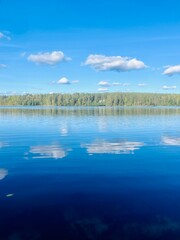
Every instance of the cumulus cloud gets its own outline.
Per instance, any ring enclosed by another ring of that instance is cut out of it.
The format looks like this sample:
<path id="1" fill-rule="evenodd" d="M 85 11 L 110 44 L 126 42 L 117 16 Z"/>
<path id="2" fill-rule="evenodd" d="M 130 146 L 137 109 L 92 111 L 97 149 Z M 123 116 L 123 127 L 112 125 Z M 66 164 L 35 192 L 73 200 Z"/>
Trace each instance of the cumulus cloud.
<path id="1" fill-rule="evenodd" d="M 82 144 L 81 146 L 82 148 L 86 148 L 88 153 L 91 154 L 131 154 L 136 150 L 140 149 L 140 147 L 144 146 L 144 143 L 142 142 L 136 142 L 124 141 L 118 140 L 120 141 L 111 142 L 103 140 L 99 141 L 98 141 L 91 144 Z"/>
<path id="2" fill-rule="evenodd" d="M 0 68 L 6 68 L 7 66 L 8 65 L 2 64 L 0 64 Z"/>
<path id="3" fill-rule="evenodd" d="M 57 83 L 58 84 L 62 84 L 66 85 L 71 84 L 78 84 L 79 82 L 79 80 L 74 80 L 70 81 L 68 78 L 64 77 L 60 78 L 57 82 L 55 81 L 50 82 L 53 84 Z"/>
<path id="4" fill-rule="evenodd" d="M 165 75 L 171 76 L 175 74 L 180 74 L 180 65 L 177 65 L 173 66 L 168 66 L 164 68 L 166 68 L 163 73 Z"/>
<path id="5" fill-rule="evenodd" d="M 0 68 L 6 68 L 8 66 L 6 64 L 0 63 Z"/>
<path id="6" fill-rule="evenodd" d="M 174 86 L 168 86 L 164 85 L 162 88 L 166 90 L 171 89 L 176 89 L 178 87 Z"/>
<path id="7" fill-rule="evenodd" d="M 27 53 L 26 52 L 22 52 L 20 55 L 21 57 L 25 57 Z"/>
<path id="8" fill-rule="evenodd" d="M 132 84 L 128 83 L 124 83 L 121 85 L 126 86 L 130 86 Z"/>
<path id="9" fill-rule="evenodd" d="M 123 85 L 121 83 L 117 82 L 110 83 L 107 81 L 101 81 L 97 84 L 100 86 L 106 88 L 104 87 L 118 86 Z"/>
<path id="10" fill-rule="evenodd" d="M 143 69 L 147 67 L 142 61 L 138 60 L 135 58 L 126 57 L 118 56 L 112 56 L 98 55 L 94 55 L 92 54 L 88 56 L 84 64 L 86 65 L 90 65 L 93 68 L 98 71 L 116 71 L 120 72 L 127 71 Z"/>
<path id="11" fill-rule="evenodd" d="M 113 81 L 112 86 L 118 86 L 122 85 L 122 84 L 118 82 L 114 82 Z"/>
<path id="12" fill-rule="evenodd" d="M 49 52 L 33 54 L 30 54 L 27 59 L 32 62 L 36 63 L 37 64 L 43 64 L 54 65 L 58 63 L 58 62 L 67 61 L 71 59 L 66 57 L 65 57 L 64 53 L 60 51 L 52 51 L 54 52 Z"/>
<path id="13" fill-rule="evenodd" d="M 106 81 L 100 81 L 98 84 L 99 86 L 108 87 L 111 85 Z"/>
<path id="14" fill-rule="evenodd" d="M 11 39 L 8 35 L 1 32 L 0 33 L 0 39 L 2 39 L 11 40 Z"/>
<path id="15" fill-rule="evenodd" d="M 70 84 L 70 81 L 65 77 L 63 77 L 56 82 L 59 84 Z"/>
<path id="16" fill-rule="evenodd" d="M 35 155 L 33 158 L 53 158 L 55 159 L 64 158 L 66 155 L 67 157 L 68 151 L 72 150 L 70 149 L 64 149 L 58 145 L 48 145 L 46 146 L 35 146 L 31 147 L 29 152 Z"/>
<path id="17" fill-rule="evenodd" d="M 71 81 L 72 84 L 76 84 L 79 83 L 79 80 L 75 80 Z"/>
<path id="18" fill-rule="evenodd" d="M 162 138 L 162 142 L 164 145 L 179 146 L 180 146 L 180 138 L 176 137 L 169 137 L 165 136 L 163 137 Z"/>
<path id="19" fill-rule="evenodd" d="M 4 179 L 8 174 L 8 170 L 1 168 L 0 169 L 0 180 Z"/>
<path id="20" fill-rule="evenodd" d="M 141 87 L 147 86 L 147 84 L 145 83 L 139 83 L 138 86 Z"/>
<path id="21" fill-rule="evenodd" d="M 106 88 L 99 88 L 98 91 L 101 92 L 106 92 L 110 89 Z"/>

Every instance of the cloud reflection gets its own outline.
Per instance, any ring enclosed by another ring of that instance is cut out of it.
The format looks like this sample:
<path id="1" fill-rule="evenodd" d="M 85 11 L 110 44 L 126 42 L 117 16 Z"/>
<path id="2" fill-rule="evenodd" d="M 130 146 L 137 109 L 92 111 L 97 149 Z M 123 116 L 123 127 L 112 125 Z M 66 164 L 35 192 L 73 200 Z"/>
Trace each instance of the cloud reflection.
<path id="1" fill-rule="evenodd" d="M 0 169 L 0 180 L 4 179 L 8 174 L 8 170 L 1 168 Z"/>
<path id="2" fill-rule="evenodd" d="M 33 154 L 35 154 L 36 155 L 32 158 L 51 158 L 58 159 L 63 158 L 68 155 L 68 151 L 72 150 L 70 149 L 64 149 L 58 145 L 46 145 L 42 146 L 33 146 L 31 147 L 29 152 Z"/>
<path id="3" fill-rule="evenodd" d="M 0 148 L 6 147 L 10 145 L 9 144 L 5 142 L 1 142 L 0 140 Z"/>
<path id="4" fill-rule="evenodd" d="M 165 136 L 163 137 L 162 138 L 162 142 L 164 145 L 179 146 L 180 146 L 180 138 L 176 137 L 169 137 Z"/>
<path id="5" fill-rule="evenodd" d="M 134 153 L 134 149 L 135 150 L 141 149 L 139 148 L 145 145 L 144 144 L 143 142 L 138 142 L 122 141 L 120 140 L 116 142 L 111 142 L 103 140 L 99 141 L 95 141 L 94 143 L 88 144 L 82 144 L 81 146 L 82 148 L 86 148 L 88 153 L 91 154 L 132 154 Z"/>
<path id="6" fill-rule="evenodd" d="M 100 117 L 97 122 L 98 126 L 99 133 L 100 132 L 107 132 L 108 126 L 106 119 L 107 118 Z"/>
<path id="7" fill-rule="evenodd" d="M 61 137 L 62 136 L 68 136 L 68 129 L 66 127 L 62 127 L 60 130 Z"/>
<path id="8" fill-rule="evenodd" d="M 68 128 L 67 124 L 62 124 L 64 125 L 60 126 L 60 135 L 63 136 L 68 136 L 69 131 Z"/>

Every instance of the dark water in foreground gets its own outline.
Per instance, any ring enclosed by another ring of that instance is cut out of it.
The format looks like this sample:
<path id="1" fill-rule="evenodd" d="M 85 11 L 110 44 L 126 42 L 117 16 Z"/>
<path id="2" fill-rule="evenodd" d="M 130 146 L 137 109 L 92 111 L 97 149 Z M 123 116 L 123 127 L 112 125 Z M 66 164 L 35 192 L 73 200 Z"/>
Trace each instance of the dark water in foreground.
<path id="1" fill-rule="evenodd" d="M 60 108 L 0 108 L 0 240 L 128 240 L 155 239 L 162 240 L 180 240 L 180 108 Z"/>

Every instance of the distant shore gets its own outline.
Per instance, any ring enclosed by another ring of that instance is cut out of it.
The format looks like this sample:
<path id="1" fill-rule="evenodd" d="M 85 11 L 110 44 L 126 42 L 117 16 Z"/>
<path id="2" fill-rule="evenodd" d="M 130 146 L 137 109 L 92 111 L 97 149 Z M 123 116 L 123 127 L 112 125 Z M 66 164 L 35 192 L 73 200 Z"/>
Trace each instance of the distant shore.
<path id="1" fill-rule="evenodd" d="M 57 93 L 53 94 L 36 94 L 14 95 L 6 95 L 0 96 L 0 106 L 180 106 L 180 94 L 173 94 L 151 93 L 134 93 L 116 92 L 111 93 L 84 93 L 62 94 Z"/>

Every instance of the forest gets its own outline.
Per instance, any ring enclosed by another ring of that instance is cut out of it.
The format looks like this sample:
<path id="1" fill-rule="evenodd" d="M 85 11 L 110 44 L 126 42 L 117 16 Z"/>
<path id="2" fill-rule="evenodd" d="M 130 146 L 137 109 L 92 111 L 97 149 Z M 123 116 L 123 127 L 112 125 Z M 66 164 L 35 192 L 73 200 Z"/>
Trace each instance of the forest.
<path id="1" fill-rule="evenodd" d="M 142 93 L 129 93 L 115 92 L 113 93 L 84 93 L 62 94 L 37 94 L 15 95 L 6 95 L 0 96 L 0 106 L 180 106 L 180 94 L 176 94 Z"/>

